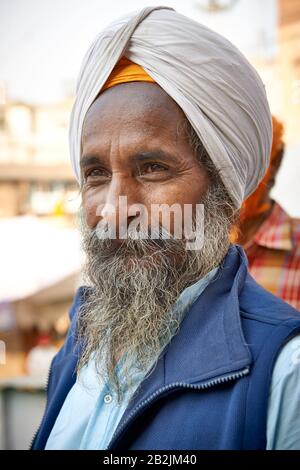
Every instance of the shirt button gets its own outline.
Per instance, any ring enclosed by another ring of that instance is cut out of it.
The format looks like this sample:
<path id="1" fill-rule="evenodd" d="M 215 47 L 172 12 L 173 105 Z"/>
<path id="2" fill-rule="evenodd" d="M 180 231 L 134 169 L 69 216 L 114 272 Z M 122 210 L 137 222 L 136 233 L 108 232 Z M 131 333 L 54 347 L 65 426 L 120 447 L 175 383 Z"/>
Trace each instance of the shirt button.
<path id="1" fill-rule="evenodd" d="M 112 401 L 112 396 L 109 394 L 108 394 L 104 396 L 104 401 L 106 404 L 110 404 Z"/>

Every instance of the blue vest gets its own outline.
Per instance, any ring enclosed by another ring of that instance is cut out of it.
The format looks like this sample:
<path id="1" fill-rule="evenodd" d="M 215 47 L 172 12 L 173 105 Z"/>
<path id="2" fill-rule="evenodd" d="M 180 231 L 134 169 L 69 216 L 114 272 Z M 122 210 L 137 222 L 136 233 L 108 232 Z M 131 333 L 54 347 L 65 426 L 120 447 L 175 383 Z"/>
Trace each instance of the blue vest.
<path id="1" fill-rule="evenodd" d="M 194 303 L 183 319 L 179 332 L 166 347 L 150 375 L 141 383 L 121 420 L 107 450 L 145 450 L 256 449 L 266 449 L 266 425 L 268 398 L 273 366 L 280 349 L 291 337 L 300 332 L 300 315 L 297 311 L 259 286 L 248 273 L 246 255 L 241 247 L 232 244 L 216 279 L 210 283 L 203 293 Z M 89 293 L 89 288 L 82 287 L 77 291 L 70 313 L 71 325 L 64 345 L 52 362 L 49 377 L 47 393 L 48 397 L 44 417 L 32 445 L 32 449 L 43 449 L 66 397 L 76 379 L 76 364 L 81 350 L 76 343 L 76 318 L 79 307 Z"/>

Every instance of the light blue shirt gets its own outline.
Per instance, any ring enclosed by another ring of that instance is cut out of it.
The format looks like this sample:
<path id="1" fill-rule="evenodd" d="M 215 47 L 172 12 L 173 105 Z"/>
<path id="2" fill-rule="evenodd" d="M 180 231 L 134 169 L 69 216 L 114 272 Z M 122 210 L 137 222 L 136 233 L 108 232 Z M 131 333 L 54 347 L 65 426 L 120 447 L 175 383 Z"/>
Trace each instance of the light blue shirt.
<path id="1" fill-rule="evenodd" d="M 267 426 L 267 449 L 272 450 L 300 450 L 300 335 L 297 335 L 284 346 L 279 355 L 276 361 L 273 372 L 269 398 Z"/>
<path id="2" fill-rule="evenodd" d="M 106 449 L 127 406 L 129 401 L 146 374 L 136 370 L 132 370 L 132 380 L 130 388 L 123 387 L 124 393 L 122 402 L 118 403 L 114 394 L 107 383 L 100 383 L 92 358 L 83 369 L 67 396 L 48 439 L 45 449 L 91 449 L 95 450 Z M 267 449 L 300 449 L 300 334 L 285 345 L 277 359 L 273 373 L 269 399 L 267 429 Z M 181 320 L 186 312 L 216 275 L 219 268 L 215 268 L 203 278 L 184 290 L 175 303 L 173 313 Z M 122 372 L 123 356 L 116 366 L 120 378 L 122 378 Z"/>

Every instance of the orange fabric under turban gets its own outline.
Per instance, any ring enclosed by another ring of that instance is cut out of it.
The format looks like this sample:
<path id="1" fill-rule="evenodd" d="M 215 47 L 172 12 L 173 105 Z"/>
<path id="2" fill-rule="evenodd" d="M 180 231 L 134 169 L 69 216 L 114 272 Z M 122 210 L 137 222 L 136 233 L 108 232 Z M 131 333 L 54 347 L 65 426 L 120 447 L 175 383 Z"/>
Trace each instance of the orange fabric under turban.
<path id="1" fill-rule="evenodd" d="M 147 73 L 140 65 L 136 64 L 130 60 L 123 56 L 118 62 L 112 71 L 109 77 L 103 87 L 101 91 L 103 91 L 116 85 L 129 82 L 141 81 L 146 82 L 155 83 L 155 80 L 151 77 Z"/>

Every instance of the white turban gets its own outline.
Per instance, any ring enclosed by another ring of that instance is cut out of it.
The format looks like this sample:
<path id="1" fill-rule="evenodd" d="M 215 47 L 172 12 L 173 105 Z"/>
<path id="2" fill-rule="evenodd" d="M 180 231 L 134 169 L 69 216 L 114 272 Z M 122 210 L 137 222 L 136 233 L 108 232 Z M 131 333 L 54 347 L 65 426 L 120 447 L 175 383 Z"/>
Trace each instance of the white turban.
<path id="1" fill-rule="evenodd" d="M 272 136 L 271 116 L 263 83 L 255 70 L 238 49 L 222 36 L 193 20 L 182 15 L 167 7 L 149 7 L 120 19 L 113 23 L 97 36 L 84 57 L 77 85 L 77 95 L 71 115 L 70 130 L 70 143 L 71 161 L 77 180 L 80 181 L 81 135 L 85 116 L 119 59 L 124 56 L 142 67 L 181 108 L 197 133 L 219 173 L 225 186 L 238 208 L 244 199 L 253 192 L 264 175 L 268 167 Z"/>

